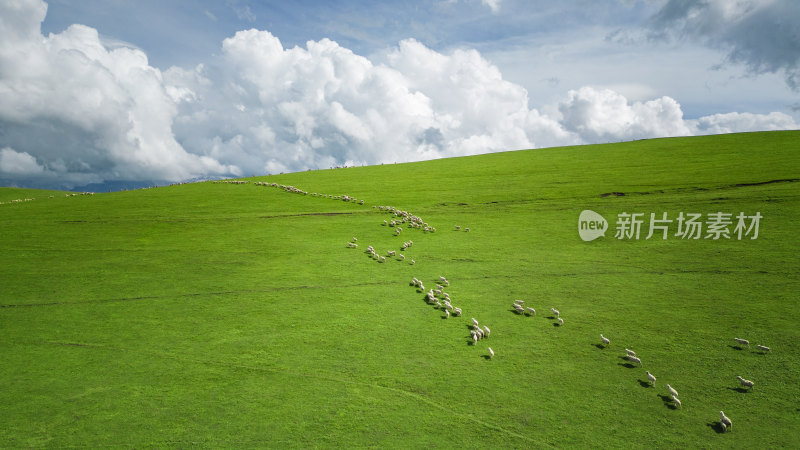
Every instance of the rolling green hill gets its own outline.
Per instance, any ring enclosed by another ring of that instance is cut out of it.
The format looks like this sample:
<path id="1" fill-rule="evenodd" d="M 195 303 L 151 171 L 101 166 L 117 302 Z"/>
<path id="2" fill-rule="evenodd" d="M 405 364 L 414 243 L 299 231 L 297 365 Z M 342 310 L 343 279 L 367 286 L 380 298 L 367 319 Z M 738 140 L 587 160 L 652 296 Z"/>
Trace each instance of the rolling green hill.
<path id="1" fill-rule="evenodd" d="M 646 140 L 626 143 L 531 150 L 414 163 L 305 172 L 247 179 L 245 184 L 205 182 L 89 196 L 0 189 L 0 406 L 0 447 L 72 446 L 179 447 L 515 447 L 800 448 L 800 337 L 798 231 L 800 216 L 800 131 Z M 450 280 L 445 290 L 464 316 L 449 318 L 423 298 L 441 275 Z M 578 237 L 578 215 L 588 208 L 608 220 L 606 236 L 587 243 Z M 422 218 L 435 233 L 401 224 L 399 237 L 383 222 L 399 218 L 377 206 L 391 206 Z M 640 239 L 614 237 L 622 213 L 643 213 Z M 699 240 L 676 237 L 679 215 L 698 212 L 703 229 Z M 728 238 L 708 239 L 710 214 L 729 213 Z M 738 214 L 760 217 L 758 235 L 735 232 Z M 650 214 L 670 220 L 667 239 L 658 231 L 648 240 Z M 474 343 L 469 333 L 473 317 L 492 330 L 489 337 Z M 517 315 L 511 305 L 518 298 L 537 310 L 536 316 Z M 720 432 L 720 409 L 734 422 L 729 433 Z M 626 348 L 637 351 L 642 367 L 624 358 Z M 667 383 L 679 392 L 680 409 L 668 397 Z M 387 261 L 379 262 L 364 252 L 370 244 Z M 295 186 L 308 196 L 261 183 Z M 735 376 L 755 381 L 752 390 L 741 386 Z M 559 327 L 549 308 L 557 308 L 565 323 Z M 423 292 L 409 284 L 414 276 L 426 284 Z M 343 195 L 364 201 L 364 205 L 330 197 Z M 600 333 L 612 340 L 608 347 L 600 344 Z M 645 370 L 658 377 L 650 387 Z M 345 245 L 357 237 L 358 249 Z M 389 249 L 406 256 L 387 257 Z M 749 339 L 749 348 L 733 338 Z"/>

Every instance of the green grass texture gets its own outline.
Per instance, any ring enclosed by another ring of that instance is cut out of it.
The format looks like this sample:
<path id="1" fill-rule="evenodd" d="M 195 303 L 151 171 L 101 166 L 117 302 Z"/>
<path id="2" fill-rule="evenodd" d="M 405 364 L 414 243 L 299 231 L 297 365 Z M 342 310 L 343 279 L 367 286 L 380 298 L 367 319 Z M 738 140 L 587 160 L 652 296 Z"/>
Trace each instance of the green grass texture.
<path id="1" fill-rule="evenodd" d="M 516 151 L 422 162 L 324 170 L 249 178 L 245 184 L 205 182 L 91 195 L 0 188 L 0 447 L 269 448 L 800 448 L 800 246 L 800 131 L 784 131 L 646 140 L 623 143 Z M 646 238 L 650 216 L 719 213 L 740 214 L 761 215 L 758 238 L 681 239 L 673 221 L 667 238 Z M 587 243 L 578 236 L 578 217 L 582 210 L 596 211 L 608 221 L 606 236 Z M 441 275 L 450 281 L 444 289 L 464 316 L 450 318 L 423 298 Z M 616 239 L 615 228 L 621 213 L 642 213 L 645 220 L 640 239 Z M 399 218 L 377 206 L 390 206 L 417 216 L 437 231 L 428 233 L 402 222 L 399 236 L 383 222 Z M 474 343 L 469 333 L 473 317 L 491 329 L 491 336 Z M 536 316 L 518 315 L 511 306 L 517 298 L 537 310 Z M 379 262 L 364 252 L 369 244 L 383 257 L 390 250 L 404 254 Z M 718 426 L 721 409 L 733 422 L 727 433 Z M 642 367 L 624 358 L 626 348 L 636 351 Z M 667 383 L 679 392 L 680 409 L 669 398 Z M 308 196 L 261 183 L 295 186 Z M 755 382 L 752 390 L 740 386 L 737 375 Z M 415 276 L 426 285 L 423 293 L 409 283 Z M 561 327 L 549 308 L 561 310 Z M 334 198 L 346 194 L 365 204 Z M 658 378 L 651 387 L 646 370 Z M 346 246 L 356 236 L 358 249 Z M 600 333 L 612 342 L 601 346 Z M 733 340 L 749 339 L 750 348 Z"/>

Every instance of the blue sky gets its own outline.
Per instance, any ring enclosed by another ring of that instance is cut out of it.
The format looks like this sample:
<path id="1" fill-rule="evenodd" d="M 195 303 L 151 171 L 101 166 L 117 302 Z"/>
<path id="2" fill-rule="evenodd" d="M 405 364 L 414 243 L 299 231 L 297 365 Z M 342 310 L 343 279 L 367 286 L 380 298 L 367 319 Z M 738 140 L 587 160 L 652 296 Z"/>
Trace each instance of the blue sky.
<path id="1" fill-rule="evenodd" d="M 616 141 L 653 137 L 796 128 L 800 120 L 800 2 L 789 0 L 583 0 L 558 2 L 529 0 L 343 1 L 280 2 L 249 0 L 201 1 L 111 0 L 16 0 L 0 5 L 0 10 L 0 115 L 0 185 L 74 188 L 88 184 L 120 181 L 163 182 L 200 178 L 252 175 L 334 166 L 428 159 L 515 149 Z"/>

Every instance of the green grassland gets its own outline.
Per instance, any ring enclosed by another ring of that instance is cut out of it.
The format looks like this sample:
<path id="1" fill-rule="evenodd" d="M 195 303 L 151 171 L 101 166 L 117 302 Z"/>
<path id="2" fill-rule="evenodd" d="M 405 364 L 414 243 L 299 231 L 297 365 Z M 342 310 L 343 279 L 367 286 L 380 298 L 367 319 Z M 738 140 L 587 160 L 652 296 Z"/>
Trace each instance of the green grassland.
<path id="1" fill-rule="evenodd" d="M 254 178 L 242 185 L 206 182 L 88 196 L 0 189 L 0 447 L 385 447 L 800 448 L 800 257 L 800 131 L 646 140 L 626 143 L 519 151 L 414 163 L 305 172 Z M 673 223 L 669 239 L 614 239 L 614 226 L 619 213 L 718 213 L 762 214 L 758 238 L 680 240 Z M 464 309 L 464 316 L 447 318 L 408 283 L 415 276 L 431 288 L 440 274 L 448 277 L 453 304 Z M 437 232 L 406 228 L 399 237 L 381 223 L 394 217 L 373 207 L 387 204 L 423 217 Z M 593 209 L 610 221 L 606 237 L 586 243 L 577 236 L 578 214 Z M 309 192 L 352 196 L 366 201 L 364 205 L 255 185 L 256 180 L 292 185 Z M 368 244 L 384 255 L 413 239 L 404 261 L 377 262 L 363 253 Z M 472 316 L 492 329 L 491 336 L 472 345 L 468 329 Z M 536 317 L 516 315 L 510 305 L 517 298 L 538 310 Z M 720 409 L 734 421 L 731 432 L 721 433 L 718 427 Z M 643 359 L 641 368 L 621 358 L 627 346 Z M 681 409 L 667 400 L 667 382 L 680 392 Z M 737 374 L 756 382 L 751 391 L 737 385 Z M 556 327 L 549 308 L 559 308 L 565 325 Z M 658 377 L 655 387 L 647 387 L 646 369 Z M 733 337 L 749 338 L 752 348 L 737 346 Z M 755 351 L 755 343 L 771 346 L 769 355 Z M 607 348 L 600 347 L 600 332 L 612 341 Z M 357 250 L 344 245 L 357 236 Z M 8 203 L 28 196 L 35 201 Z"/>

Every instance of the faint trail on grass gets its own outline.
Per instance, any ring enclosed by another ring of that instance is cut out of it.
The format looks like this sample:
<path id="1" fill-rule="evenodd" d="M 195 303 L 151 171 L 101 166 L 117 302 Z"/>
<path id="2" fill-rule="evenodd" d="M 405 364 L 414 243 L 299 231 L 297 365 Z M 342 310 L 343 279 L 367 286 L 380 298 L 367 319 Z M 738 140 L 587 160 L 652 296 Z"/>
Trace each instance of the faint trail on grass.
<path id="1" fill-rule="evenodd" d="M 46 307 L 49 306 L 65 306 L 95 304 L 149 300 L 188 298 L 205 297 L 214 297 L 237 294 L 266 293 L 302 290 L 309 290 L 349 288 L 366 286 L 387 285 L 392 285 L 397 283 L 394 281 L 377 281 L 372 282 L 342 285 L 310 286 L 303 285 L 301 286 L 292 286 L 257 289 L 208 292 L 188 293 L 171 295 L 126 297 L 70 301 L 59 301 L 35 303 L 4 304 L 0 304 L 0 308 Z"/>
<path id="2" fill-rule="evenodd" d="M 505 434 L 512 437 L 530 442 L 538 442 L 524 435 L 480 419 L 470 414 L 461 413 L 423 396 L 405 389 L 387 386 L 376 383 L 366 382 L 315 373 L 298 372 L 277 368 L 253 366 L 239 363 L 228 363 L 218 360 L 205 360 L 185 357 L 159 351 L 136 349 L 134 350 L 101 344 L 71 342 L 67 341 L 31 341 L 30 344 L 39 345 L 52 345 L 74 347 L 84 349 L 100 349 L 118 352 L 131 352 L 140 353 L 187 363 L 199 364 L 217 367 L 239 369 L 262 373 L 288 374 L 294 376 L 318 379 L 338 383 L 382 389 L 397 394 L 405 396 L 447 413 L 452 416 L 457 417 Z"/>

